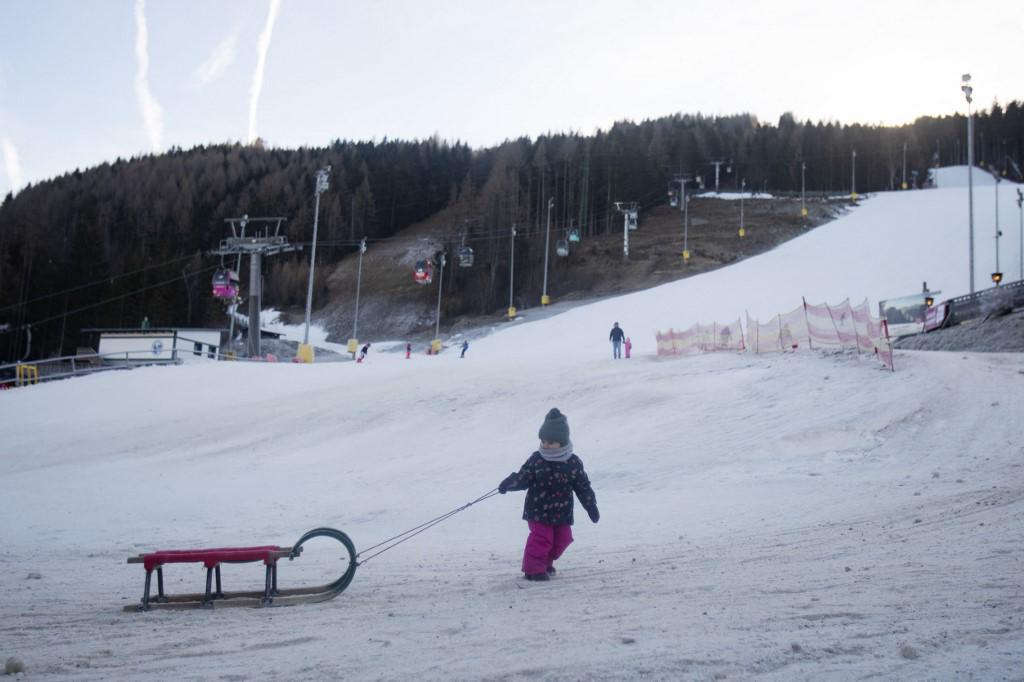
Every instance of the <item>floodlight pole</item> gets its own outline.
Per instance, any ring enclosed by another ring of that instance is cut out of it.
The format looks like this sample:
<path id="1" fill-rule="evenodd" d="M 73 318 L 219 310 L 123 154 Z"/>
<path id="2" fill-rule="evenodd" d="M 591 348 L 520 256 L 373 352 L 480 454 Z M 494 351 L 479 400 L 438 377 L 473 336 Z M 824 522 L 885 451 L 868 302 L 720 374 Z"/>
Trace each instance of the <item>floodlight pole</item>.
<path id="1" fill-rule="evenodd" d="M 440 261 L 440 272 L 438 282 L 438 296 L 435 331 L 435 339 L 439 339 L 439 331 L 440 313 L 441 297 L 443 285 L 443 273 L 446 262 L 446 255 L 442 253 Z"/>
<path id="2" fill-rule="evenodd" d="M 1019 244 L 1020 252 L 1019 256 L 1020 272 L 1019 279 L 1024 281 L 1024 192 L 1018 188 L 1017 190 L 1017 201 L 1020 217 L 1020 237 Z"/>
<path id="3" fill-rule="evenodd" d="M 508 315 L 510 319 L 515 316 L 514 299 L 514 249 L 515 237 L 517 233 L 517 227 L 514 223 L 511 230 L 510 247 L 510 281 L 509 300 Z"/>
<path id="4" fill-rule="evenodd" d="M 852 172 L 851 181 L 851 200 L 855 202 L 857 198 L 856 187 L 856 180 L 855 182 L 856 174 L 856 159 L 857 153 L 855 149 L 852 150 L 851 165 Z"/>
<path id="5" fill-rule="evenodd" d="M 968 151 L 968 176 L 969 220 L 969 263 L 970 281 L 969 291 L 972 295 L 975 291 L 975 275 L 973 205 L 973 176 L 972 172 L 974 160 L 973 155 L 973 121 L 971 111 L 972 96 L 973 88 L 969 84 L 971 78 L 970 74 L 963 74 L 962 79 L 962 84 L 961 88 L 965 95 L 968 112 L 967 121 Z"/>
<path id="6" fill-rule="evenodd" d="M 359 255 L 357 273 L 357 286 L 355 302 L 355 306 L 352 339 L 358 339 L 357 330 L 361 282 L 361 270 L 363 255 L 366 251 L 366 237 L 363 237 L 360 243 L 359 250 Z"/>
<path id="7" fill-rule="evenodd" d="M 553 209 L 554 201 L 553 197 L 548 200 L 547 222 L 545 242 L 543 286 L 542 289 L 541 306 L 545 306 L 549 304 L 549 298 L 547 293 L 548 270 L 550 233 L 551 219 L 551 213 Z"/>
<path id="8" fill-rule="evenodd" d="M 1001 272 L 1000 268 L 999 249 L 999 240 L 1002 234 L 999 228 L 999 208 L 998 191 L 1001 180 L 997 172 L 993 167 L 993 176 L 995 180 L 995 272 Z"/>
<path id="9" fill-rule="evenodd" d="M 305 314 L 305 327 L 303 345 L 309 345 L 309 332 L 311 311 L 317 237 L 320 195 L 328 189 L 328 176 L 332 167 L 328 165 L 316 172 L 315 201 L 315 208 L 312 245 Z"/>
<path id="10" fill-rule="evenodd" d="M 745 183 L 745 178 L 743 178 L 741 182 L 740 207 L 740 231 L 743 232 L 744 230 L 744 205 Z"/>
<path id="11" fill-rule="evenodd" d="M 802 162 L 801 167 L 801 214 L 804 219 L 805 225 L 808 213 L 806 208 L 805 193 L 805 184 L 806 162 Z"/>
<path id="12" fill-rule="evenodd" d="M 906 176 L 906 160 L 907 144 L 908 143 L 904 142 L 902 152 L 903 150 L 902 163 L 902 185 L 901 189 L 905 190 L 907 189 Z"/>

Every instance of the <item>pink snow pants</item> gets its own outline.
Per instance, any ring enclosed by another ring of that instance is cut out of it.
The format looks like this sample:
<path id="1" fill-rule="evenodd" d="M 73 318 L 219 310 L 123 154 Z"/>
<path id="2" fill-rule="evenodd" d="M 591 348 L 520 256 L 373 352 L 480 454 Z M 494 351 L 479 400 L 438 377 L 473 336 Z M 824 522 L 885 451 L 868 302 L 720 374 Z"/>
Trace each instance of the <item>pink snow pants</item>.
<path id="1" fill-rule="evenodd" d="M 572 542 L 573 538 L 570 525 L 553 526 L 534 521 L 528 521 L 530 531 L 524 552 L 522 567 L 524 573 L 530 575 L 545 573 L 562 554 Z"/>

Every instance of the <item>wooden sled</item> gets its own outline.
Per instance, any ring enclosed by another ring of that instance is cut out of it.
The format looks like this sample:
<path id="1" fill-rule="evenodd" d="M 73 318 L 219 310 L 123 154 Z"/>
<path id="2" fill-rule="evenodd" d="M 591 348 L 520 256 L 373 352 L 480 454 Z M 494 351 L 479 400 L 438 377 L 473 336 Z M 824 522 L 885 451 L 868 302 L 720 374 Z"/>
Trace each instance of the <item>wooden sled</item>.
<path id="1" fill-rule="evenodd" d="M 156 608 L 187 609 L 192 608 L 219 608 L 229 606 L 265 607 L 321 602 L 332 599 L 345 590 L 353 578 L 357 565 L 354 545 L 345 533 L 331 528 L 317 528 L 306 533 L 292 547 L 264 546 L 177 550 L 164 550 L 128 557 L 127 564 L 142 563 L 146 571 L 144 592 L 141 603 L 124 607 L 126 611 L 146 611 Z M 285 589 L 278 589 L 278 561 L 285 558 L 293 560 L 301 556 L 303 544 L 316 537 L 330 537 L 341 543 L 347 552 L 349 561 L 346 571 L 335 581 L 321 586 Z M 206 569 L 206 584 L 204 593 L 169 595 L 164 592 L 163 566 L 176 563 L 202 563 Z M 227 563 L 250 563 L 261 562 L 265 565 L 265 585 L 263 591 L 226 592 L 222 591 L 221 565 Z M 157 596 L 151 596 L 152 578 L 155 570 L 157 579 Z"/>

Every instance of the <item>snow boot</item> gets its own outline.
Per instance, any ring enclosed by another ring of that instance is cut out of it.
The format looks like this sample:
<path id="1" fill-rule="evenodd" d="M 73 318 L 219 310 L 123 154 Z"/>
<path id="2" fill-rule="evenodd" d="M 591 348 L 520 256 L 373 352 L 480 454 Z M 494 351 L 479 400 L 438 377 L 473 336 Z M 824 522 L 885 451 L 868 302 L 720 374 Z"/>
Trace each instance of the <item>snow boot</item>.
<path id="1" fill-rule="evenodd" d="M 547 573 L 539 573 L 537 574 L 525 574 L 525 579 L 529 581 L 547 581 L 550 579 Z"/>

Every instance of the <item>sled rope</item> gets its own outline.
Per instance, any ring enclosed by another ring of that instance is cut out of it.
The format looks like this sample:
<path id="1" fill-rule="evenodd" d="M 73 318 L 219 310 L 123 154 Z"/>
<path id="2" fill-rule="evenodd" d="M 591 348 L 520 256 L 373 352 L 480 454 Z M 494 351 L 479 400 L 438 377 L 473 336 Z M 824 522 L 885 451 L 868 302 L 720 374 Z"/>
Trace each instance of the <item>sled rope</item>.
<path id="1" fill-rule="evenodd" d="M 487 493 L 459 507 L 422 524 L 367 548 L 357 554 L 356 558 L 362 557 L 365 553 L 380 547 L 385 546 L 357 562 L 357 565 L 361 565 L 370 559 L 402 543 L 475 504 L 498 494 L 498 489 L 496 488 Z"/>

